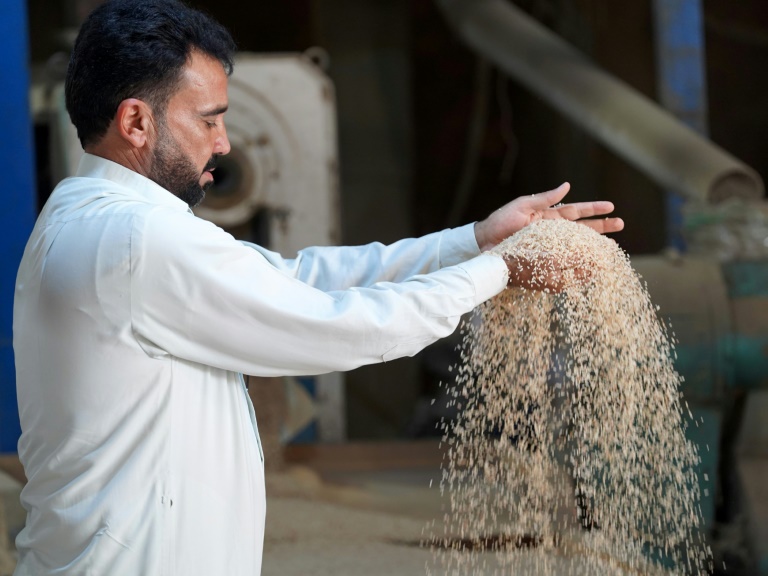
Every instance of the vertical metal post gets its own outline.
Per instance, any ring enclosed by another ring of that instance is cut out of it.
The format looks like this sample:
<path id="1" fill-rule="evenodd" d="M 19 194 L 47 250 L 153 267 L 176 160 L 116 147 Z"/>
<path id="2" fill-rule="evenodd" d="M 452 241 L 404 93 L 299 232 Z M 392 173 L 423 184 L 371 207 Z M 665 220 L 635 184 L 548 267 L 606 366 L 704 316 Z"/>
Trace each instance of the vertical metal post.
<path id="1" fill-rule="evenodd" d="M 702 0 L 653 0 L 655 25 L 657 73 L 659 98 L 662 105 L 681 121 L 702 135 L 708 133 L 703 16 Z M 692 410 L 696 420 L 703 418 L 701 426 L 691 427 L 687 430 L 687 437 L 698 445 L 702 461 L 698 470 L 701 493 L 701 507 L 706 530 L 713 526 L 715 513 L 715 483 L 709 484 L 704 478 L 716 478 L 720 458 L 719 443 L 721 432 L 722 417 L 720 411 L 701 404 L 693 404 Z M 684 252 L 686 247 L 682 232 L 683 219 L 682 215 L 683 197 L 668 190 L 666 196 L 666 217 L 667 245 Z"/>
<path id="2" fill-rule="evenodd" d="M 653 0 L 654 9 L 658 87 L 660 103 L 685 124 L 703 135 L 707 135 L 707 108 L 703 16 L 702 0 Z M 668 191 L 666 203 L 667 244 L 682 251 L 686 247 L 682 235 L 682 197 Z"/>
<path id="3" fill-rule="evenodd" d="M 36 214 L 32 128 L 29 105 L 28 32 L 25 0 L 5 0 L 0 22 L 0 52 L 4 60 L 3 88 L 0 92 L 0 113 L 5 129 L 5 136 L 0 139 L 0 158 L 4 159 L 3 204 L 0 214 L 0 228 L 2 235 L 0 246 L 0 452 L 15 452 L 20 430 L 18 418 L 15 384 L 15 369 L 12 345 L 12 314 L 15 280 L 18 266 Z"/>
<path id="4" fill-rule="evenodd" d="M 341 161 L 340 168 L 342 212 L 345 216 L 341 226 L 343 243 L 356 244 L 377 240 L 387 242 L 411 235 L 412 217 L 410 187 L 412 170 L 409 148 L 411 142 L 409 44 L 409 0 L 390 0 L 383 2 L 362 2 L 358 0 L 342 0 L 334 2 L 312 2 L 313 30 L 316 41 L 332 54 L 329 72 L 338 101 L 338 132 Z M 369 431 L 378 426 L 391 431 L 399 430 L 400 422 L 384 412 L 370 411 L 370 406 L 406 405 L 414 399 L 418 364 L 409 358 L 401 362 L 381 364 L 348 373 L 343 376 L 336 374 L 318 377 L 318 435 L 321 442 L 342 440 L 364 428 Z"/>

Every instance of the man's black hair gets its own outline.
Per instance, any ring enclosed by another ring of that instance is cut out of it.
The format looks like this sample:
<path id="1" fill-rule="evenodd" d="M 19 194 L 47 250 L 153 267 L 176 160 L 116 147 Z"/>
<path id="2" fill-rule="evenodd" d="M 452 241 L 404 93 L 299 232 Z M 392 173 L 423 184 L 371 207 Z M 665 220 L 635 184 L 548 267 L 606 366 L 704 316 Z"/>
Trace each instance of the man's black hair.
<path id="1" fill-rule="evenodd" d="M 220 61 L 228 75 L 232 72 L 235 44 L 228 31 L 211 17 L 176 0 L 109 0 L 93 11 L 83 24 L 77 37 L 68 67 L 65 86 L 66 106 L 83 146 L 97 142 L 106 132 L 121 102 L 129 97 L 145 101 L 159 117 L 163 116 L 169 99 L 178 88 L 184 68 L 194 49 Z"/>

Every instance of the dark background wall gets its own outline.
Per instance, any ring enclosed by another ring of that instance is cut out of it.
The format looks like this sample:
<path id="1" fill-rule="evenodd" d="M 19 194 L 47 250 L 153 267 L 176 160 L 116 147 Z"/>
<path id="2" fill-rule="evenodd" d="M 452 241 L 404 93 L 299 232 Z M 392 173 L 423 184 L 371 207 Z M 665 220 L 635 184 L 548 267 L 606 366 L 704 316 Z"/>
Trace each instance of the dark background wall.
<path id="1" fill-rule="evenodd" d="M 206 10 L 230 28 L 242 50 L 265 52 L 303 51 L 312 46 L 321 46 L 330 54 L 330 74 L 336 84 L 339 122 L 343 240 L 348 244 L 390 240 L 440 229 L 447 224 L 464 171 L 468 134 L 478 99 L 485 106 L 475 177 L 471 180 L 469 201 L 458 216 L 463 223 L 476 220 L 515 196 L 548 189 L 567 179 L 573 184 L 571 199 L 607 199 L 613 201 L 628 227 L 614 238 L 631 254 L 656 252 L 664 247 L 663 193 L 652 182 L 558 115 L 516 83 L 481 63 L 453 36 L 432 0 L 287 0 L 264 2 L 233 0 L 197 0 L 190 3 Z M 768 178 L 768 3 L 763 0 L 704 0 L 710 137 Z M 651 0 L 517 0 L 518 5 L 593 58 L 600 65 L 653 99 L 657 93 Z M 348 375 L 348 432 L 352 438 L 379 438 L 425 433 L 424 423 L 414 416 L 420 398 L 430 398 L 451 345 L 442 345 L 419 357 L 356 370 Z M 97 0 L 29 0 L 29 12 L 32 59 L 39 67 L 67 42 L 62 30 Z"/>

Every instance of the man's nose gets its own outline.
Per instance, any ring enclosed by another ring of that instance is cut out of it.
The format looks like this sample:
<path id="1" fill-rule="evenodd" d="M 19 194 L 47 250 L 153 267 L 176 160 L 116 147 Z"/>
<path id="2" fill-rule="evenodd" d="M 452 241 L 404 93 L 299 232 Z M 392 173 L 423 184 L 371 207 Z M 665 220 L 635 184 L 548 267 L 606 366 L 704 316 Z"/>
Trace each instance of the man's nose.
<path id="1" fill-rule="evenodd" d="M 227 134 L 226 127 L 222 124 L 219 134 L 216 139 L 213 152 L 214 154 L 225 155 L 229 153 L 231 149 L 231 146 Z"/>

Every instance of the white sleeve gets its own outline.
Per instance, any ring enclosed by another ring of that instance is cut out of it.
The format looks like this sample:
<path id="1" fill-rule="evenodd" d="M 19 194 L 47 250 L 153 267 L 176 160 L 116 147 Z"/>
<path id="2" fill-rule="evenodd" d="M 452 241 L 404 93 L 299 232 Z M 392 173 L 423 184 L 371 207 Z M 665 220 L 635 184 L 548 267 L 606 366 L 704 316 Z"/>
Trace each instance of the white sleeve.
<path id="1" fill-rule="evenodd" d="M 396 282 L 379 282 L 366 287 L 322 291 L 276 268 L 260 253 L 240 243 L 219 228 L 188 213 L 157 209 L 135 226 L 131 240 L 131 312 L 134 333 L 149 354 L 161 356 L 167 354 L 211 366 L 261 376 L 313 374 L 347 369 L 414 354 L 434 341 L 453 332 L 463 314 L 500 291 L 506 286 L 507 268 L 501 258 L 482 254 L 464 263 Z"/>
<path id="2" fill-rule="evenodd" d="M 366 286 L 382 281 L 399 282 L 414 275 L 432 272 L 444 267 L 461 263 L 480 254 L 474 232 L 474 223 L 458 228 L 445 230 L 418 238 L 405 239 L 388 245 L 373 243 L 361 246 L 314 247 L 301 250 L 295 259 L 284 259 L 281 255 L 254 244 L 244 242 L 244 244 L 261 253 L 274 267 L 291 276 L 324 291 Z"/>

